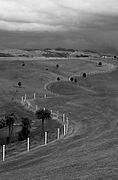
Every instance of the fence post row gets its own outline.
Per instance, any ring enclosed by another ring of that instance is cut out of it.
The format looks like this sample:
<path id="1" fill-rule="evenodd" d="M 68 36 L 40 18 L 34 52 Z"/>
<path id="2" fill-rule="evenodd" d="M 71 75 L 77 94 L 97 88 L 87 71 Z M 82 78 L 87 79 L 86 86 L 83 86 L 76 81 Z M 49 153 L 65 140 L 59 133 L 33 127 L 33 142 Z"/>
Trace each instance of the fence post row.
<path id="1" fill-rule="evenodd" d="M 64 124 L 66 120 L 66 124 L 63 125 L 63 134 L 65 137 L 66 133 L 67 131 L 68 133 L 69 127 L 69 123 L 68 116 L 67 118 L 65 114 L 62 114 L 62 121 Z M 48 142 L 48 134 L 49 133 L 45 132 L 44 142 L 46 146 Z M 27 141 L 27 152 L 31 151 L 30 150 L 30 140 L 28 136 Z M 3 145 L 3 151 L 2 155 L 3 155 L 2 159 L 4 162 L 5 158 L 5 145 Z M 27 98 L 27 97 L 26 93 L 24 98 L 23 96 L 21 97 L 22 103 L 26 102 Z M 57 138 L 59 141 L 60 137 L 60 130 L 58 127 L 57 132 Z M 56 114 L 57 116 L 57 121 L 59 118 L 59 112 L 58 110 Z M 36 95 L 34 92 L 33 97 L 35 99 L 36 99 Z M 30 107 L 31 103 L 30 105 L 30 102 L 27 102 L 28 107 Z M 35 106 L 37 112 L 38 109 L 38 105 Z M 50 110 L 51 114 L 53 114 L 53 112 L 54 111 Z M 44 96 L 46 99 L 46 94 Z M 45 108 L 44 106 L 44 110 L 45 112 Z"/>

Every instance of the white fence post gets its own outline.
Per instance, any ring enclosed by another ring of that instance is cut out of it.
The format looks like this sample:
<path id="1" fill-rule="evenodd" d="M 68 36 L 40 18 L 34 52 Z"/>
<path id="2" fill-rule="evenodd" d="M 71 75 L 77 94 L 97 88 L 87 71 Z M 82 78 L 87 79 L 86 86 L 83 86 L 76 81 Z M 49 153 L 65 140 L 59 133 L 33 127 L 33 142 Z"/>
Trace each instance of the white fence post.
<path id="1" fill-rule="evenodd" d="M 66 134 L 66 127 L 65 123 L 63 127 L 64 129 L 64 137 Z"/>
<path id="2" fill-rule="evenodd" d="M 63 122 L 65 122 L 65 114 L 63 114 L 62 117 Z"/>
<path id="3" fill-rule="evenodd" d="M 66 130 L 68 133 L 69 127 L 69 122 L 68 117 L 66 118 L 67 126 Z"/>
<path id="4" fill-rule="evenodd" d="M 36 94 L 34 92 L 34 97 L 32 98 L 36 99 Z"/>
<path id="5" fill-rule="evenodd" d="M 29 140 L 29 136 L 27 139 L 27 151 L 28 153 L 30 149 Z"/>
<path id="6" fill-rule="evenodd" d="M 25 96 L 24 101 L 26 101 L 27 97 L 25 93 Z"/>
<path id="7" fill-rule="evenodd" d="M 3 154 L 2 160 L 5 161 L 5 145 L 3 145 L 3 149 L 2 156 Z"/>
<path id="8" fill-rule="evenodd" d="M 45 93 L 44 98 L 46 98 L 47 97 Z"/>
<path id="9" fill-rule="evenodd" d="M 45 132 L 45 145 L 47 145 L 47 132 Z"/>
<path id="10" fill-rule="evenodd" d="M 52 115 L 52 110 L 50 110 L 50 111 Z"/>
<path id="11" fill-rule="evenodd" d="M 57 131 L 58 130 L 57 138 L 59 141 L 60 137 L 60 129 L 58 127 Z"/>
<path id="12" fill-rule="evenodd" d="M 45 106 L 44 108 L 44 112 L 46 110 Z"/>

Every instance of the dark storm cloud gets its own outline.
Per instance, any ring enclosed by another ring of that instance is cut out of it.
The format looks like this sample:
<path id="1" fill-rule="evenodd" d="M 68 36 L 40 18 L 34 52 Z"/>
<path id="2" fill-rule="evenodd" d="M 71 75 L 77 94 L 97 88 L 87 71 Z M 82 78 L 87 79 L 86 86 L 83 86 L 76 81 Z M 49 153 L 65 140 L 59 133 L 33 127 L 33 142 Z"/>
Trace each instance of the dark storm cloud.
<path id="1" fill-rule="evenodd" d="M 29 0 L 25 0 L 21 2 L 20 0 L 5 0 L 0 0 L 0 43 L 0 48 L 31 48 L 56 47 L 60 46 L 73 48 L 88 49 L 96 48 L 97 49 L 117 49 L 118 43 L 118 8 L 118 4 L 117 0 L 59 0 L 34 0 L 36 1 Z"/>

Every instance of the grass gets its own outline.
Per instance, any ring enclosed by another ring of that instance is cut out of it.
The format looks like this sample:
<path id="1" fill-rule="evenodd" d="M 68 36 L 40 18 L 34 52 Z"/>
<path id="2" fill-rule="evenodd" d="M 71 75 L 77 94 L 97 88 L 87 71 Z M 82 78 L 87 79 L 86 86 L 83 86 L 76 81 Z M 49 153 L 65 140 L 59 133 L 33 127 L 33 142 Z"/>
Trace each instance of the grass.
<path id="1" fill-rule="evenodd" d="M 1 178 L 4 179 L 13 179 L 17 179 L 20 177 L 23 179 L 56 179 L 57 176 L 60 179 L 76 179 L 80 177 L 84 178 L 85 176 L 89 179 L 96 179 L 98 176 L 102 179 L 109 179 L 113 176 L 118 180 L 118 175 L 114 173 L 118 165 L 117 156 L 117 152 L 118 124 L 117 120 L 118 116 L 117 106 L 118 100 L 118 96 L 117 92 L 118 88 L 117 84 L 118 80 L 118 70 L 110 73 L 88 76 L 85 78 L 76 76 L 77 80 L 77 83 L 71 82 L 57 82 L 48 86 L 51 91 L 59 94 L 59 96 L 54 96 L 49 92 L 45 92 L 53 98 L 40 99 L 44 92 L 43 85 L 50 80 L 52 81 L 56 79 L 57 75 L 61 75 L 65 78 L 67 78 L 76 71 L 80 73 L 86 72 L 91 65 L 91 70 L 101 68 L 91 63 L 87 62 L 77 61 L 71 60 L 66 68 L 67 60 L 53 61 L 55 60 L 44 60 L 40 61 L 27 61 L 27 65 L 30 76 L 28 76 L 28 72 L 23 71 L 22 74 L 23 82 L 25 82 L 23 87 L 18 89 L 18 92 L 14 99 L 18 99 L 26 92 L 28 92 L 31 98 L 35 88 L 37 98 L 35 103 L 42 107 L 53 109 L 54 111 L 58 110 L 62 113 L 66 113 L 69 117 L 69 121 L 75 123 L 75 127 L 74 136 L 56 143 L 45 148 L 39 149 L 28 156 L 24 156 L 11 162 L 1 165 L 0 164 Z M 8 99 L 12 97 L 9 90 L 6 86 L 2 86 L 4 90 L 0 92 L 2 100 L 1 107 L 6 107 L 10 110 Z M 5 74 L 6 83 L 8 80 L 10 88 L 17 80 L 7 77 L 7 74 Z M 32 142 L 34 147 L 38 141 L 38 129 L 34 136 L 35 137 Z M 25 142 L 16 145 L 22 149 L 26 149 Z M 11 69 L 9 67 L 9 72 L 20 63 L 15 61 Z M 17 107 L 20 116 L 21 112 L 20 105 L 14 105 L 14 109 Z M 60 66 L 58 70 L 54 69 L 57 62 Z M 4 108 L 1 108 L 1 113 L 4 113 Z M 6 64 L 11 62 L 0 62 Z M 5 90 L 8 96 L 3 93 Z M 55 129 L 54 121 L 52 123 Z M 44 70 L 48 67 L 48 71 Z M 2 77 L 4 73 L 2 69 Z M 108 170 L 112 168 L 112 172 Z M 48 129 L 50 124 L 47 124 Z M 8 170 L 7 174 L 4 173 Z M 71 70 L 71 64 L 73 64 Z M 78 65 L 78 71 L 76 70 Z M 11 149 L 14 149 L 14 145 Z M 36 126 L 39 127 L 38 123 Z"/>

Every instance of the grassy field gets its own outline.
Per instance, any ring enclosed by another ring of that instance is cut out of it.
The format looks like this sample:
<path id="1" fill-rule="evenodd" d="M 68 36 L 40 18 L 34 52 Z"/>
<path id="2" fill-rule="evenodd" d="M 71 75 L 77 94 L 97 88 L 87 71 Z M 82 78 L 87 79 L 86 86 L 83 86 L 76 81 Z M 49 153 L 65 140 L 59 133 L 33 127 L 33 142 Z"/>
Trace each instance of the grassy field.
<path id="1" fill-rule="evenodd" d="M 82 60 L 39 60 L 35 61 L 25 61 L 26 65 L 22 68 L 22 61 L 0 61 L 0 81 L 1 85 L 0 94 L 1 101 L 0 105 L 1 117 L 7 111 L 15 111 L 19 118 L 23 113 L 33 118 L 35 117 L 31 112 L 27 111 L 20 105 L 15 102 L 19 100 L 26 92 L 30 98 L 33 96 L 33 92 L 36 92 L 37 98 L 35 103 L 39 105 L 39 107 L 46 107 L 54 110 L 58 110 L 62 113 L 66 113 L 68 116 L 70 121 L 74 126 L 73 134 L 70 136 L 57 142 L 51 144 L 46 147 L 38 148 L 28 154 L 23 154 L 11 159 L 11 160 L 4 162 L 0 162 L 0 179 L 2 180 L 6 179 L 13 180 L 21 179 L 22 180 L 31 179 L 64 180 L 68 179 L 72 180 L 79 179 L 90 180 L 101 179 L 105 180 L 118 179 L 118 157 L 117 153 L 118 137 L 118 125 L 117 121 L 118 117 L 118 69 L 110 73 L 92 75 L 85 78 L 78 76 L 84 72 L 102 71 L 107 68 L 106 66 L 102 67 L 98 67 L 96 63 Z M 58 76 L 65 81 L 56 82 L 50 84 L 46 87 L 51 91 L 44 90 L 44 85 L 50 81 L 55 81 Z M 68 79 L 72 75 L 78 79 L 77 83 L 69 82 Z M 17 88 L 17 83 L 20 79 L 22 83 L 22 88 Z M 108 62 L 118 65 L 118 61 L 108 60 Z M 49 96 L 46 99 L 42 98 L 45 93 Z M 59 64 L 59 69 L 55 68 L 56 64 Z"/>

